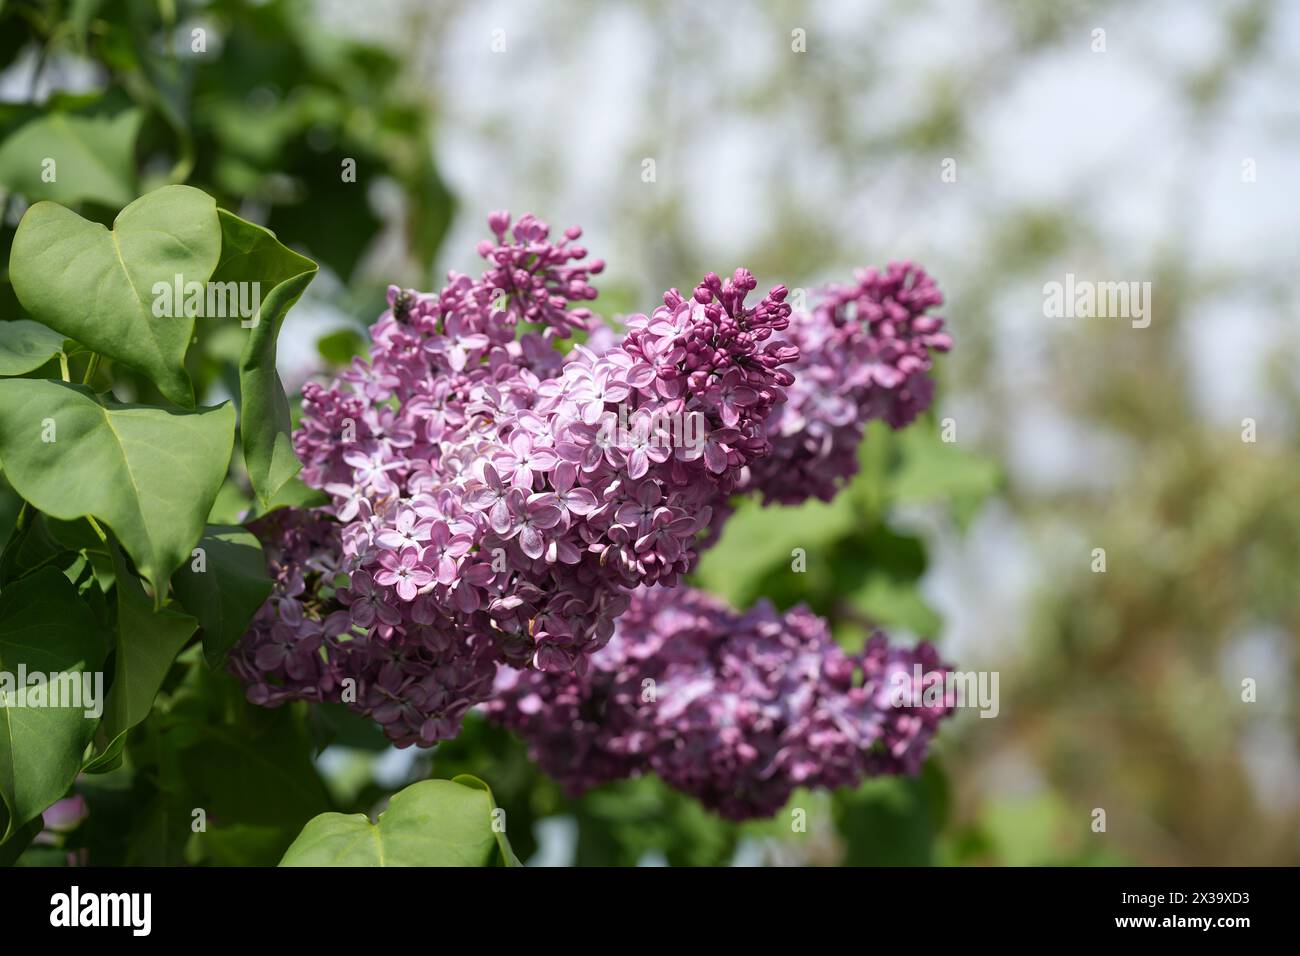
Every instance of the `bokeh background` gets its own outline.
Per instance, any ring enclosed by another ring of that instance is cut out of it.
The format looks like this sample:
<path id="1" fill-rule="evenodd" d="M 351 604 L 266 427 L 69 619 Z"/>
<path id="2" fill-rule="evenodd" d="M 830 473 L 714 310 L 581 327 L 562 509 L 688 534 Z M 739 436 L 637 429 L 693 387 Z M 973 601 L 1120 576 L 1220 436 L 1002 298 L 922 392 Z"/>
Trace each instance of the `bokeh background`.
<path id="1" fill-rule="evenodd" d="M 878 625 L 903 638 L 932 639 L 958 668 L 999 673 L 1000 714 L 988 720 L 967 709 L 945 726 L 919 779 L 871 781 L 856 792 L 796 794 L 809 831 L 792 833 L 789 813 L 737 827 L 650 779 L 623 782 L 570 801 L 533 768 L 518 740 L 473 718 L 462 737 L 431 752 L 390 750 L 371 729 L 324 710 L 299 716 L 314 740 L 314 767 L 335 809 L 371 809 L 411 779 L 472 771 L 492 784 L 518 854 L 534 864 L 1295 864 L 1300 861 L 1300 581 L 1300 100 L 1300 4 L 1260 1 L 1103 3 L 1014 0 L 758 2 L 567 2 L 11 1 L 0 4 L 0 178 L 3 262 L 20 213 L 35 199 L 53 198 L 104 222 L 133 197 L 166 182 L 192 182 L 325 267 L 281 334 L 281 370 L 291 390 L 359 353 L 388 283 L 435 289 L 448 269 L 473 271 L 488 210 L 533 211 L 557 227 L 582 224 L 587 245 L 608 263 L 596 307 L 610 318 L 652 308 L 664 289 L 745 264 L 764 283 L 812 290 L 863 265 L 913 258 L 938 278 L 957 347 L 939 364 L 939 398 L 930 416 L 900 434 L 870 427 L 859 476 L 832 505 L 742 509 L 697 572 L 697 583 L 742 606 L 760 598 L 815 607 L 849 646 Z M 1043 286 L 1066 277 L 1152 283 L 1152 322 L 1045 316 Z M 176 850 L 187 863 L 264 862 L 277 841 L 229 813 L 230 825 Z M 209 401 L 226 397 L 240 341 L 207 335 L 190 359 Z M 43 184 L 33 158 L 70 139 L 85 147 L 83 164 Z M 88 844 L 112 829 L 113 783 L 88 782 Z M 246 503 L 234 479 L 213 519 L 237 521 Z M 114 835 L 124 861 L 149 862 L 127 833 Z M 13 521 L 13 496 L 0 496 L 0 536 Z M 341 162 L 356 159 L 357 183 L 340 182 Z M 789 569 L 795 547 L 807 550 L 807 573 Z M 13 294 L 0 282 L 0 308 L 16 318 Z"/>

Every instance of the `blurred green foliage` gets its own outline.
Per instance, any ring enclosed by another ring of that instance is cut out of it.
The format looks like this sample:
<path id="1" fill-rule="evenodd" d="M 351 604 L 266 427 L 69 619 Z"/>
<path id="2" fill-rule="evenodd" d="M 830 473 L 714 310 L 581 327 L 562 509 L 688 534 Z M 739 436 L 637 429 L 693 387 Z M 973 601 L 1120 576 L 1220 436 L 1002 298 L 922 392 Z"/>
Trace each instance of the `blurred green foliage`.
<path id="1" fill-rule="evenodd" d="M 215 196 L 219 205 L 266 225 L 285 244 L 317 260 L 344 283 L 335 300 L 357 316 L 378 314 L 387 282 L 424 285 L 430 281 L 434 258 L 454 214 L 454 204 L 433 160 L 433 113 L 428 102 L 402 83 L 402 59 L 379 46 L 324 32 L 310 3 L 297 0 L 153 3 L 146 0 L 11 0 L 0 6 L 1 64 L 19 64 L 29 87 L 29 102 L 0 104 L 0 188 L 5 196 L 0 226 L 0 261 L 5 262 L 23 206 L 45 198 L 72 206 L 86 218 L 107 223 L 122 205 L 162 184 L 185 181 Z M 214 388 L 237 394 L 231 330 L 201 327 L 199 347 L 190 350 L 189 369 L 201 396 Z M 380 277 L 365 273 L 362 262 L 384 230 L 391 230 L 398 249 Z M 398 219 L 386 223 L 376 210 L 373 189 L 391 182 L 403 201 Z M 0 321 L 24 317 L 4 274 L 0 273 Z M 35 102 L 47 84 L 88 77 L 93 90 L 54 93 Z M 151 384 L 142 375 L 124 385 L 131 399 L 156 397 Z M 42 173 L 47 157 L 59 157 L 53 181 Z"/>
<path id="2" fill-rule="evenodd" d="M 765 506 L 746 499 L 728 521 L 717 544 L 705 552 L 694 575 L 698 584 L 743 608 L 765 597 L 783 610 L 801 602 L 828 619 L 840 638 L 860 644 L 864 629 L 880 627 L 931 639 L 939 636 L 943 621 L 919 591 L 927 566 L 925 547 L 919 536 L 891 528 L 889 517 L 898 507 L 939 506 L 957 529 L 965 527 L 987 497 L 999 489 L 1000 469 L 989 459 L 943 440 L 934 416 L 926 416 L 897 434 L 880 422 L 871 422 L 860 450 L 860 473 L 830 502 L 813 501 L 796 507 Z"/>

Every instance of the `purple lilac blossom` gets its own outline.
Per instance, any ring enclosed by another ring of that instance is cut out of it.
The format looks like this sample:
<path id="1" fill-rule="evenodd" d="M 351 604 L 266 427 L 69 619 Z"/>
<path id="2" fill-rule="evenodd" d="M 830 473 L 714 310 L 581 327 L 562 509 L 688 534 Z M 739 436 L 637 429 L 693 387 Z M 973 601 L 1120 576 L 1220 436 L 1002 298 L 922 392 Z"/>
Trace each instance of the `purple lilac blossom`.
<path id="1" fill-rule="evenodd" d="M 769 816 L 783 807 L 796 787 L 851 787 L 870 775 L 918 772 L 938 723 L 953 711 L 948 700 L 926 705 L 921 692 L 933 682 L 942 682 L 948 670 L 928 643 L 909 648 L 890 644 L 882 633 L 872 635 L 861 654 L 849 655 L 832 640 L 826 622 L 802 607 L 780 614 L 764 601 L 746 613 L 735 612 L 714 598 L 692 588 L 636 590 L 609 643 L 594 654 L 586 672 L 549 673 L 501 668 L 487 712 L 496 720 L 522 734 L 538 764 L 575 796 L 610 780 L 651 772 L 730 819 Z M 914 665 L 920 665 L 921 686 L 917 686 Z M 908 695 L 896 696 L 905 682 Z"/>
<path id="2" fill-rule="evenodd" d="M 741 616 L 678 583 L 719 532 L 736 494 L 756 490 L 778 502 L 830 496 L 851 467 L 864 420 L 878 416 L 899 428 L 930 401 L 929 352 L 949 347 L 939 320 L 923 313 L 941 300 L 926 274 L 905 265 L 866 274 L 793 323 L 782 285 L 746 306 L 758 283 L 742 268 L 726 281 L 711 273 L 687 296 L 672 289 L 652 314 L 630 316 L 621 337 L 586 309 L 601 262 L 587 263 L 575 228 L 556 241 L 536 218 L 494 213 L 488 221 L 496 240 L 479 244 L 488 267 L 477 280 L 454 272 L 438 295 L 390 288 L 388 309 L 372 329 L 372 350 L 331 384 L 304 387 L 305 417 L 294 438 L 305 482 L 331 496 L 326 508 L 274 511 L 251 526 L 262 539 L 275 588 L 230 659 L 254 703 L 341 700 L 378 723 L 398 746 L 427 746 L 456 735 L 465 712 L 482 703 L 529 738 L 542 765 L 575 790 L 649 769 L 733 818 L 773 812 L 796 786 L 848 786 L 867 774 L 915 771 L 943 710 L 893 708 L 881 697 L 887 676 L 920 661 L 928 673 L 943 669 L 927 644 L 909 652 L 874 636 L 861 656 L 847 657 L 831 643 L 824 622 L 800 609 L 781 616 L 765 605 Z M 662 421 L 676 421 L 699 441 L 663 443 Z M 655 709 L 636 702 L 647 677 L 659 687 Z M 578 329 L 588 338 L 563 354 L 556 346 Z"/>
<path id="3" fill-rule="evenodd" d="M 764 421 L 784 398 L 797 349 L 777 337 L 789 321 L 785 287 L 777 286 L 755 305 L 744 302 L 758 284 L 743 268 L 726 281 L 710 273 L 687 297 L 672 289 L 653 313 L 628 317 L 622 340 L 599 353 L 578 345 L 561 355 L 556 340 L 597 323 L 582 303 L 596 296 L 588 281 L 602 263 L 585 264 L 576 228 L 551 243 L 546 225 L 527 215 L 511 228 L 504 212 L 489 219 L 497 241 L 479 246 L 490 267 L 477 281 L 455 273 L 437 296 L 390 288 L 390 308 L 372 329 L 372 350 L 329 386 L 304 387 L 304 421 L 294 437 L 304 482 L 332 496 L 321 518 L 333 520 L 337 544 L 314 551 L 291 539 L 276 573 L 284 582 L 257 620 L 236 662 L 252 700 L 272 705 L 287 699 L 337 699 L 340 676 L 358 676 L 346 658 L 396 658 L 375 670 L 380 682 L 362 685 L 358 707 L 373 713 L 396 742 L 428 744 L 456 733 L 460 713 L 490 692 L 481 679 L 484 659 L 544 670 L 583 670 L 589 656 L 608 640 L 634 586 L 673 586 L 695 563 L 698 538 L 755 461 L 769 452 Z M 689 421 L 696 443 L 675 446 L 645 441 L 646 430 L 617 425 L 656 418 Z M 324 604 L 303 580 L 308 553 L 341 581 Z M 416 686 L 398 678 L 410 662 L 424 669 Z"/>
<path id="4" fill-rule="evenodd" d="M 767 421 L 767 434 L 772 446 L 771 454 L 752 466 L 745 489 L 759 491 L 765 500 L 793 505 L 813 497 L 828 501 L 858 469 L 858 450 L 866 423 L 879 418 L 895 429 L 908 425 L 931 404 L 934 388 L 931 352 L 948 352 L 952 337 L 943 330 L 943 320 L 927 311 L 942 304 L 943 297 L 932 279 L 921 269 L 907 262 L 890 264 L 883 273 L 871 268 L 858 272 L 855 284 L 831 287 L 811 312 L 793 314 L 785 338 L 799 349 L 800 359 L 790 367 L 795 381 L 787 391 L 787 399 Z"/>
<path id="5" fill-rule="evenodd" d="M 340 523 L 322 510 L 279 509 L 250 525 L 262 542 L 275 586 L 271 598 L 259 611 L 245 636 L 232 652 L 229 666 L 244 682 L 250 702 L 273 707 L 290 700 L 343 701 L 374 721 L 399 745 L 426 745 L 454 736 L 465 713 L 488 694 L 500 655 L 488 639 L 460 634 L 453 619 L 425 600 L 417 600 L 406 616 L 391 604 L 389 594 L 364 570 L 342 578 Z M 355 694 L 344 694 L 347 679 L 354 681 Z"/>

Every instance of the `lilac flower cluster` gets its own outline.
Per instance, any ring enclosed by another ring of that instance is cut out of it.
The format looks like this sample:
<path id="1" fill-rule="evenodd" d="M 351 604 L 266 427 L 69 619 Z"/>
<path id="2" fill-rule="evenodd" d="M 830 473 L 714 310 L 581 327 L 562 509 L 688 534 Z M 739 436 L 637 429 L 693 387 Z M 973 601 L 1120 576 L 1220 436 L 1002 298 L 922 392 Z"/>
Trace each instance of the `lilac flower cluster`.
<path id="1" fill-rule="evenodd" d="M 255 704 L 274 707 L 289 700 L 302 699 L 320 702 L 337 699 L 342 673 L 340 643 L 350 630 L 350 621 L 336 601 L 331 601 L 330 587 L 341 570 L 338 524 L 322 513 L 288 508 L 275 510 L 248 526 L 261 542 L 274 590 L 250 623 L 249 630 L 230 652 L 229 667 L 244 683 L 248 699 Z"/>
<path id="2" fill-rule="evenodd" d="M 939 722 L 952 712 L 947 702 L 928 706 L 893 706 L 900 702 L 921 702 L 925 684 L 943 680 L 947 669 L 928 643 L 912 649 L 891 645 L 882 634 L 873 635 L 860 655 L 848 655 L 832 640 L 825 622 L 802 607 L 780 615 L 766 602 L 741 615 L 694 588 L 667 589 L 638 589 L 608 645 L 596 652 L 586 673 L 549 673 L 502 668 L 487 712 L 525 737 L 538 764 L 575 795 L 610 780 L 652 772 L 726 817 L 737 819 L 771 815 L 785 804 L 796 787 L 850 787 L 870 775 L 917 772 Z"/>
<path id="3" fill-rule="evenodd" d="M 489 694 L 499 657 L 491 641 L 480 635 L 457 635 L 424 605 L 411 613 L 407 626 L 366 572 L 344 573 L 339 522 L 322 510 L 277 509 L 250 526 L 262 542 L 275 588 L 230 656 L 230 668 L 244 682 L 250 702 L 273 707 L 290 700 L 343 701 L 376 722 L 399 744 L 429 744 L 455 735 L 466 712 Z M 353 680 L 354 694 L 345 693 L 347 679 Z"/>
<path id="4" fill-rule="evenodd" d="M 479 252 L 488 264 L 478 279 L 454 272 L 437 295 L 391 288 L 388 309 L 371 329 L 372 349 L 332 383 L 304 387 L 304 418 L 294 437 L 304 482 L 330 496 L 322 509 L 275 511 L 251 525 L 263 542 L 275 588 L 229 662 L 255 704 L 340 700 L 379 723 L 395 744 L 428 746 L 455 735 L 467 710 L 481 704 L 529 738 L 542 765 L 575 789 L 649 770 L 732 817 L 775 811 L 797 785 L 840 786 L 874 773 L 915 771 L 944 709 L 889 707 L 881 695 L 893 676 L 918 661 L 929 674 L 943 669 L 928 645 L 908 652 L 874 636 L 862 655 L 846 656 L 830 639 L 825 623 L 803 609 L 780 615 L 765 605 L 741 615 L 678 583 L 719 531 L 736 494 L 754 491 L 781 502 L 830 495 L 851 466 L 864 419 L 880 416 L 899 428 L 930 401 L 930 351 L 949 347 L 939 321 L 925 312 L 941 300 L 929 277 L 908 265 L 862 274 L 856 286 L 835 289 L 811 315 L 792 316 L 783 285 L 747 305 L 758 283 L 744 268 L 725 280 L 711 273 L 687 295 L 671 289 L 650 315 L 631 315 L 617 335 L 587 309 L 602 262 L 588 262 L 576 228 L 554 241 L 540 220 L 494 212 Z M 586 333 L 586 343 L 559 350 L 573 332 Z M 652 703 L 640 698 L 647 680 L 657 689 Z"/>
<path id="5" fill-rule="evenodd" d="M 942 295 L 930 276 L 910 263 L 892 263 L 882 274 L 874 269 L 859 271 L 854 285 L 832 286 L 811 312 L 793 315 L 786 338 L 800 350 L 800 361 L 791 368 L 795 377 L 784 404 L 766 423 L 773 452 L 754 466 L 746 487 L 757 490 L 768 500 L 792 505 L 813 497 L 829 501 L 843 482 L 857 473 L 857 452 L 867 421 L 880 418 L 896 430 L 912 422 L 933 400 L 932 352 L 946 352 L 952 345 L 941 319 L 927 311 L 942 304 Z"/>
<path id="6" fill-rule="evenodd" d="M 344 578 L 327 602 L 299 618 L 301 542 L 287 540 L 286 580 L 252 629 L 243 658 L 250 695 L 263 703 L 333 694 L 338 676 L 401 651 L 429 672 L 415 694 L 390 666 L 378 669 L 384 694 L 404 693 L 401 706 L 373 707 L 395 742 L 430 744 L 454 733 L 465 703 L 485 696 L 483 661 L 494 658 L 515 666 L 564 671 L 585 668 L 588 655 L 607 642 L 634 586 L 674 584 L 694 563 L 698 536 L 710 524 L 711 508 L 736 489 L 748 466 L 769 451 L 764 424 L 793 378 L 782 366 L 797 358 L 797 349 L 775 337 L 789 322 L 784 287 L 776 287 L 754 306 L 744 302 L 757 283 L 745 269 L 725 281 L 710 273 L 688 298 L 673 290 L 651 315 L 631 316 L 622 340 L 601 353 L 578 345 L 562 356 L 555 341 L 594 323 L 588 310 L 574 305 L 595 296 L 588 280 L 601 264 L 584 265 L 577 229 L 552 244 L 546 225 L 526 215 L 511 230 L 507 214 L 494 214 L 489 223 L 498 241 L 479 246 L 490 267 L 477 281 L 455 273 L 438 296 L 390 289 L 390 308 L 372 329 L 373 350 L 331 385 L 304 388 L 305 418 L 294 439 L 306 483 L 329 492 L 338 541 L 332 571 Z M 699 441 L 676 445 L 665 422 L 678 421 Z"/>

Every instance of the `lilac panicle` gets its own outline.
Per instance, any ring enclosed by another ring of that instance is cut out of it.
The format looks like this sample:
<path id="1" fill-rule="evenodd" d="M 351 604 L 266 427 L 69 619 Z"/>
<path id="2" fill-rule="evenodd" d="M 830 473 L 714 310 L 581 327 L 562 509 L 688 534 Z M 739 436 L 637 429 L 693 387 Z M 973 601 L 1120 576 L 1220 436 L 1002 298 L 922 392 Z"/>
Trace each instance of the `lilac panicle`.
<path id="1" fill-rule="evenodd" d="M 357 360 L 334 384 L 304 388 L 304 420 L 294 438 L 304 481 L 332 496 L 325 512 L 337 541 L 331 573 L 342 578 L 327 600 L 306 605 L 279 589 L 257 622 L 237 663 L 254 699 L 270 705 L 289 698 L 324 699 L 335 693 L 340 675 L 366 675 L 356 707 L 375 716 L 397 743 L 429 744 L 454 734 L 463 711 L 490 692 L 484 661 L 548 670 L 579 670 L 608 639 L 633 587 L 675 584 L 694 564 L 701 534 L 756 461 L 769 451 L 764 422 L 783 399 L 797 350 L 775 337 L 789 322 L 784 287 L 775 288 L 755 304 L 745 304 L 757 282 L 743 269 L 725 281 L 710 273 L 687 297 L 672 289 L 652 314 L 629 317 L 625 334 L 600 352 L 578 345 L 560 354 L 555 342 L 595 322 L 583 303 L 595 296 L 576 229 L 552 244 L 546 225 L 527 215 L 511 228 L 504 213 L 489 221 L 497 240 L 479 246 L 490 266 L 477 281 L 454 273 L 438 296 L 391 288 L 389 309 L 373 327 L 370 360 Z M 304 550 L 294 545 L 281 572 L 297 591 Z M 699 440 L 675 446 L 667 423 L 679 423 Z M 326 619 L 347 625 L 328 634 Z"/>
<path id="2" fill-rule="evenodd" d="M 861 655 L 848 655 L 832 640 L 826 622 L 801 607 L 781 615 L 765 602 L 742 615 L 696 589 L 638 589 L 609 643 L 593 655 L 586 672 L 548 673 L 501 668 L 487 711 L 495 719 L 522 734 L 540 766 L 575 795 L 608 781 L 651 771 L 729 819 L 769 816 L 785 805 L 795 787 L 851 787 L 870 775 L 918 772 L 938 723 L 953 711 L 948 700 L 924 705 L 923 686 L 942 680 L 948 670 L 928 643 L 910 649 L 890 644 L 883 634 L 872 635 Z M 915 686 L 915 665 L 920 665 L 922 687 Z M 904 682 L 911 688 L 907 695 L 895 695 Z"/>
<path id="3" fill-rule="evenodd" d="M 545 222 L 499 212 L 488 217 L 493 238 L 478 246 L 487 266 L 477 279 L 453 272 L 437 295 L 390 287 L 387 309 L 371 330 L 371 350 L 332 382 L 303 388 L 304 417 L 293 438 L 305 482 L 330 496 L 322 509 L 274 511 L 251 525 L 263 543 L 274 588 L 229 662 L 255 704 L 340 700 L 377 722 L 398 746 L 428 746 L 456 735 L 465 712 L 480 704 L 525 734 L 544 767 L 575 790 L 649 770 L 732 818 L 773 812 L 797 785 L 844 786 L 874 773 L 915 771 L 943 710 L 892 708 L 880 697 L 887 677 L 920 661 L 928 673 L 943 670 L 929 646 L 904 651 L 875 636 L 861 655 L 847 656 L 831 642 L 824 622 L 802 609 L 780 615 L 765 605 L 740 615 L 679 583 L 719 532 L 737 494 L 755 491 L 777 502 L 831 494 L 852 468 L 864 421 L 877 416 L 900 428 L 930 401 L 930 354 L 950 344 L 928 309 L 942 301 L 928 276 L 908 264 L 860 274 L 857 285 L 833 288 L 811 315 L 793 315 L 784 285 L 749 303 L 758 283 L 744 268 L 725 280 L 710 272 L 688 295 L 671 289 L 652 313 L 629 316 L 621 334 L 600 323 L 588 307 L 602 262 L 588 262 L 576 228 L 554 241 Z M 647 677 L 658 687 L 656 704 L 639 698 Z M 585 344 L 558 349 L 576 330 L 586 333 Z"/>
<path id="4" fill-rule="evenodd" d="M 891 263 L 883 273 L 873 269 L 859 271 L 855 284 L 831 287 L 811 312 L 793 315 L 785 338 L 800 349 L 800 360 L 790 368 L 795 377 L 784 404 L 766 421 L 773 452 L 753 467 L 746 488 L 758 491 L 768 500 L 792 505 L 813 497 L 829 501 L 846 480 L 858 471 L 857 449 L 868 421 L 879 418 L 895 429 L 904 427 L 929 406 L 933 396 L 932 352 L 947 352 L 952 344 L 942 320 L 928 311 L 942 304 L 942 295 L 927 273 L 910 263 Z"/>

